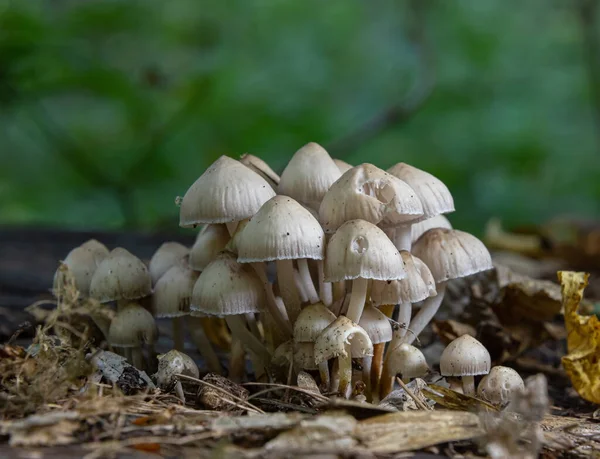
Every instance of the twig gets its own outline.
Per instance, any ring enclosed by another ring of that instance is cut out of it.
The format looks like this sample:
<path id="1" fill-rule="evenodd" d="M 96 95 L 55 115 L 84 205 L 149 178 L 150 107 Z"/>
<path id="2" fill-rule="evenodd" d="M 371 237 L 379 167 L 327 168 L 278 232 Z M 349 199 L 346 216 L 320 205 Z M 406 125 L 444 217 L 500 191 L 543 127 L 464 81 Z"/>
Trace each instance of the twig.
<path id="1" fill-rule="evenodd" d="M 321 399 L 323 401 L 328 401 L 329 399 L 323 395 L 319 393 L 315 392 L 295 386 L 273 383 L 249 382 L 242 385 L 251 385 L 270 386 L 273 388 L 258 392 L 249 396 L 249 399 L 257 396 L 263 393 L 265 393 L 271 390 L 276 390 L 280 389 L 293 390 Z"/>
<path id="2" fill-rule="evenodd" d="M 404 390 L 414 401 L 419 408 L 423 410 L 429 410 L 429 408 L 420 400 L 418 398 L 407 386 L 399 377 L 395 377 L 398 383 Z"/>

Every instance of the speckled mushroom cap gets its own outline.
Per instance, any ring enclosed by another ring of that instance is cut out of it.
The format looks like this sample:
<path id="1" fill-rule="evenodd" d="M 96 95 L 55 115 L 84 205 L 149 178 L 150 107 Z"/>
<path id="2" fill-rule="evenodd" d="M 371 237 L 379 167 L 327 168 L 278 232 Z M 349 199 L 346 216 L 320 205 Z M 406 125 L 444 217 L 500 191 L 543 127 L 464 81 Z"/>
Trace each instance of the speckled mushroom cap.
<path id="1" fill-rule="evenodd" d="M 336 319 L 336 315 L 332 312 L 320 302 L 306 306 L 300 313 L 294 325 L 293 333 L 294 341 L 297 343 L 305 342 L 314 343 L 320 333 Z"/>
<path id="2" fill-rule="evenodd" d="M 165 242 L 159 247 L 153 255 L 149 263 L 149 267 L 148 268 L 152 279 L 152 283 L 155 284 L 161 276 L 180 260 L 189 253 L 189 249 L 183 245 L 177 242 Z"/>
<path id="3" fill-rule="evenodd" d="M 333 160 L 342 174 L 343 174 L 348 170 L 354 167 L 350 164 L 342 160 L 338 159 L 333 159 Z"/>
<path id="4" fill-rule="evenodd" d="M 437 215 L 455 211 L 453 198 L 445 184 L 440 180 L 434 176 L 422 170 L 404 163 L 398 163 L 387 170 L 389 173 L 397 177 L 405 182 L 415 191 L 423 206 L 423 218 L 425 219 L 433 217 Z"/>
<path id="5" fill-rule="evenodd" d="M 315 361 L 314 347 L 314 343 L 304 342 L 295 342 L 294 345 L 293 359 L 295 367 L 307 370 L 315 370 L 319 368 Z"/>
<path id="6" fill-rule="evenodd" d="M 189 314 L 190 305 L 193 288 L 199 276 L 199 273 L 191 270 L 188 264 L 182 260 L 170 268 L 158 281 L 155 286 L 152 300 L 154 313 L 156 317 L 161 318 L 181 317 Z"/>
<path id="7" fill-rule="evenodd" d="M 278 185 L 280 181 L 280 178 L 278 174 L 274 172 L 271 168 L 265 161 L 258 157 L 251 154 L 246 153 L 240 157 L 240 162 L 251 169 L 262 177 L 276 190 Z"/>
<path id="8" fill-rule="evenodd" d="M 314 142 L 310 142 L 302 147 L 295 153 L 282 173 L 277 193 L 289 196 L 306 206 L 317 209 L 323 197 L 330 187 L 341 175 L 340 170 L 324 148 Z"/>
<path id="9" fill-rule="evenodd" d="M 112 346 L 121 347 L 138 347 L 144 344 L 151 344 L 155 343 L 158 337 L 158 331 L 152 314 L 141 306 L 135 303 L 131 303 L 118 311 L 115 317 L 111 322 L 108 335 L 108 341 Z"/>
<path id="10" fill-rule="evenodd" d="M 425 357 L 419 349 L 406 343 L 403 343 L 391 351 L 387 363 L 391 375 L 395 375 L 400 374 L 402 378 L 415 378 L 425 376 L 429 370 Z"/>
<path id="11" fill-rule="evenodd" d="M 99 265 L 92 278 L 90 288 L 90 296 L 101 302 L 107 302 L 124 299 L 129 300 L 137 299 L 148 296 L 152 293 L 152 289 L 151 278 L 147 268 L 141 260 L 123 248 L 115 248 L 109 254 Z"/>
<path id="12" fill-rule="evenodd" d="M 230 236 L 225 224 L 208 224 L 199 233 L 194 244 L 190 250 L 189 259 L 189 264 L 192 269 L 196 271 L 201 271 L 216 257 L 219 252 L 223 250 L 230 240 Z"/>
<path id="13" fill-rule="evenodd" d="M 376 306 L 390 304 L 396 304 L 408 302 L 412 303 L 416 303 L 436 294 L 435 281 L 428 267 L 418 258 L 411 255 L 409 251 L 400 251 L 406 274 L 406 278 L 399 280 L 373 281 L 371 292 L 371 299 Z"/>
<path id="14" fill-rule="evenodd" d="M 373 345 L 368 335 L 364 329 L 344 316 L 339 316 L 336 320 L 329 325 L 318 337 L 314 347 L 315 363 L 317 364 L 340 356 L 347 357 L 346 345 L 350 343 L 352 357 L 357 358 L 367 356 L 373 354 Z"/>
<path id="15" fill-rule="evenodd" d="M 423 261 L 430 269 L 436 283 L 444 282 L 449 280 L 467 276 L 493 268 L 490 253 L 480 240 L 468 233 L 457 230 L 435 228 L 429 230 L 421 236 L 413 247 L 412 253 Z"/>
<path id="16" fill-rule="evenodd" d="M 199 378 L 199 370 L 193 359 L 186 354 L 176 350 L 171 350 L 165 354 L 158 356 L 158 369 L 155 375 L 156 380 L 159 387 L 164 390 L 168 390 L 178 381 L 178 377 L 176 375 L 180 374 L 196 378 Z"/>
<path id="17" fill-rule="evenodd" d="M 288 196 L 278 195 L 267 201 L 245 226 L 236 240 L 239 261 L 245 263 L 252 262 L 307 258 L 314 259 L 323 259 L 325 250 L 325 235 L 319 223 L 306 208 Z"/>
<path id="18" fill-rule="evenodd" d="M 423 220 L 412 224 L 411 229 L 411 238 L 413 245 L 420 237 L 420 236 L 430 229 L 435 228 L 443 228 L 452 229 L 452 226 L 449 220 L 443 215 L 439 215 L 434 217 Z"/>
<path id="19" fill-rule="evenodd" d="M 369 305 L 364 308 L 359 324 L 367 333 L 372 343 L 375 344 L 385 343 L 391 341 L 393 336 L 393 332 L 389 320 L 383 313 L 373 306 Z"/>
<path id="20" fill-rule="evenodd" d="M 443 376 L 451 376 L 455 377 L 468 376 L 473 376 L 486 374 L 490 371 L 491 361 L 490 355 L 486 348 L 478 341 L 469 335 L 463 335 L 449 343 L 442 353 L 440 360 L 440 371 Z"/>
<path id="21" fill-rule="evenodd" d="M 183 197 L 180 207 L 180 227 L 195 227 L 201 224 L 236 222 L 250 217 L 256 213 L 261 205 L 276 194 L 268 182 L 255 172 L 234 159 L 222 155 L 195 181 Z"/>
<path id="22" fill-rule="evenodd" d="M 525 389 L 523 380 L 519 374 L 511 368 L 502 366 L 493 366 L 488 375 L 484 376 L 477 388 L 477 393 L 480 398 L 498 406 L 503 406 L 509 403 L 513 395 Z"/>
<path id="23" fill-rule="evenodd" d="M 401 257 L 397 249 L 380 228 L 363 220 L 353 220 L 343 224 L 329 240 L 324 267 L 325 281 L 334 282 L 359 278 L 386 280 L 401 279 L 406 276 Z"/>
<path id="24" fill-rule="evenodd" d="M 80 293 L 85 296 L 89 296 L 91 280 L 99 264 L 107 257 L 109 252 L 104 245 L 95 240 L 91 240 L 71 250 L 67 256 L 61 263 L 66 266 L 73 278 L 75 286 Z M 63 271 L 59 268 L 56 272 L 54 277 L 53 288 L 55 294 L 59 294 L 61 289 L 65 282 Z"/>
<path id="25" fill-rule="evenodd" d="M 371 164 L 365 163 L 348 170 L 332 185 L 322 200 L 319 210 L 320 220 L 326 232 L 333 232 L 345 222 L 354 219 L 360 219 L 384 226 L 393 226 L 415 220 L 423 215 L 422 205 L 414 191 L 403 181 Z"/>
<path id="26" fill-rule="evenodd" d="M 200 275 L 194 287 L 192 295 L 191 311 L 195 311 L 208 315 L 225 316 L 259 312 L 261 306 L 265 301 L 265 295 L 263 285 L 251 266 L 238 263 L 235 256 L 229 252 L 222 252 L 215 260 L 210 263 Z"/>

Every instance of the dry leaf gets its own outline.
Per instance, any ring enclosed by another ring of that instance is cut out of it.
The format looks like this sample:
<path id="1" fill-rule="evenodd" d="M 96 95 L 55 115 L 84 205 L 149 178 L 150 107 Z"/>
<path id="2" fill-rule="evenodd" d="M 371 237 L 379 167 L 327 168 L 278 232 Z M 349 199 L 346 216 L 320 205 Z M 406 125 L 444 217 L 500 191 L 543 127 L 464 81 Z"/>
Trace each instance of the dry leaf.
<path id="1" fill-rule="evenodd" d="M 434 384 L 430 384 L 422 389 L 423 394 L 445 408 L 453 410 L 468 411 L 498 412 L 498 409 L 492 405 L 473 397 L 456 392 L 448 388 Z"/>
<path id="2" fill-rule="evenodd" d="M 583 292 L 588 282 L 589 273 L 562 271 L 557 274 L 562 287 L 562 293 L 567 334 L 567 342 L 568 354 L 562 358 L 562 363 L 574 387 L 582 398 L 595 403 L 600 403 L 600 322 L 596 316 L 583 316 L 578 313 L 579 306 L 583 296 Z"/>
<path id="3" fill-rule="evenodd" d="M 477 336 L 476 330 L 473 326 L 450 319 L 451 320 L 434 320 L 432 326 L 433 330 L 439 337 L 443 344 L 447 345 L 448 344 L 455 339 L 466 334 L 470 335 L 474 337 Z"/>
<path id="4" fill-rule="evenodd" d="M 10 436 L 9 444 L 12 446 L 52 446 L 69 444 L 75 442 L 74 433 L 80 428 L 79 417 L 79 413 L 72 411 L 65 412 L 52 412 L 41 415 L 32 415 L 21 420 L 4 423 L 0 424 L 0 432 Z"/>

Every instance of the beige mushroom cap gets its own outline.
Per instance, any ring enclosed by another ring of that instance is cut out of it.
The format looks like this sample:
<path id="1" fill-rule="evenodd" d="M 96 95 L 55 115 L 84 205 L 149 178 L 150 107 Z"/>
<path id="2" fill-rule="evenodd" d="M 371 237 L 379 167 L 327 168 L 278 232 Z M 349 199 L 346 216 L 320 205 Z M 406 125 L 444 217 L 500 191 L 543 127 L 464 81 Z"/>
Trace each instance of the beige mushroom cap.
<path id="1" fill-rule="evenodd" d="M 293 359 L 295 367 L 307 370 L 314 370 L 318 369 L 318 365 L 315 361 L 314 346 L 315 347 L 314 343 L 306 342 L 296 342 L 294 345 Z"/>
<path id="2" fill-rule="evenodd" d="M 225 316 L 259 312 L 261 306 L 265 301 L 265 296 L 263 284 L 250 266 L 238 263 L 234 255 L 229 252 L 222 252 L 215 260 L 210 263 L 200 275 L 194 287 L 192 297 L 191 310 L 208 315 Z"/>
<path id="3" fill-rule="evenodd" d="M 91 239 L 80 245 L 81 248 L 87 249 L 93 252 L 102 258 L 108 256 L 109 252 L 106 246 L 102 243 L 95 239 Z"/>
<path id="4" fill-rule="evenodd" d="M 344 316 L 339 316 L 336 320 L 329 325 L 318 337 L 314 347 L 315 363 L 319 364 L 323 362 L 339 356 L 348 357 L 346 349 L 346 345 L 351 344 L 351 349 L 352 357 L 359 357 L 368 356 L 373 354 L 373 345 L 368 335 L 364 329 Z"/>
<path id="5" fill-rule="evenodd" d="M 422 170 L 404 163 L 399 163 L 388 169 L 389 173 L 397 177 L 405 182 L 415 191 L 423 206 L 423 218 L 425 219 L 433 217 L 437 215 L 455 211 L 453 198 L 447 187 L 443 182 L 434 176 Z"/>
<path id="6" fill-rule="evenodd" d="M 509 403 L 514 394 L 524 390 L 525 388 L 523 380 L 519 374 L 511 368 L 502 366 L 493 366 L 488 375 L 484 376 L 477 388 L 477 393 L 480 398 L 498 406 L 503 406 Z"/>
<path id="7" fill-rule="evenodd" d="M 152 293 L 152 289 L 151 278 L 147 268 L 141 260 L 123 248 L 115 248 L 109 254 L 100 264 L 97 269 L 92 278 L 90 288 L 90 296 L 101 302 L 106 302 L 123 299 L 132 300 L 148 296 Z"/>
<path id="8" fill-rule="evenodd" d="M 282 367 L 287 366 L 293 362 L 293 343 L 291 339 L 280 344 L 275 350 L 271 359 L 271 362 L 273 365 Z"/>
<path id="9" fill-rule="evenodd" d="M 371 164 L 365 163 L 348 170 L 332 185 L 322 201 L 319 210 L 320 220 L 326 232 L 333 232 L 345 222 L 354 219 L 362 219 L 374 224 L 380 224 L 384 226 L 393 226 L 415 220 L 423 215 L 422 206 L 415 192 L 403 181 Z"/>
<path id="10" fill-rule="evenodd" d="M 156 376 L 157 385 L 164 390 L 167 390 L 178 381 L 178 377 L 175 375 L 181 374 L 195 378 L 199 378 L 199 370 L 193 359 L 186 354 L 176 350 L 171 350 L 165 354 L 158 356 L 158 370 L 155 376 Z"/>
<path id="11" fill-rule="evenodd" d="M 177 242 L 165 242 L 156 250 L 149 263 L 149 271 L 152 279 L 152 283 L 155 284 L 160 278 L 166 272 L 180 260 L 189 253 L 189 249 L 183 245 Z"/>
<path id="12" fill-rule="evenodd" d="M 324 270 L 326 282 L 334 282 L 351 279 L 361 278 L 383 280 L 403 279 L 406 275 L 400 254 L 394 245 L 380 228 L 368 222 L 361 220 L 352 220 L 343 224 L 330 239 L 327 248 Z"/>
<path id="13" fill-rule="evenodd" d="M 192 269 L 196 271 L 202 271 L 216 257 L 219 252 L 223 250 L 230 240 L 230 236 L 225 224 L 208 224 L 199 233 L 190 251 L 189 258 L 189 264 Z"/>
<path id="14" fill-rule="evenodd" d="M 325 235 L 319 223 L 306 208 L 288 196 L 278 195 L 267 201 L 246 225 L 236 240 L 239 261 L 245 263 L 251 262 L 306 258 L 323 260 L 325 249 Z"/>
<path id="15" fill-rule="evenodd" d="M 333 160 L 340 171 L 342 175 L 343 174 L 348 170 L 354 167 L 350 164 L 342 160 L 333 158 Z"/>
<path id="16" fill-rule="evenodd" d="M 194 227 L 206 223 L 223 223 L 239 221 L 250 217 L 256 213 L 261 205 L 276 194 L 267 181 L 249 168 L 229 157 L 221 156 L 195 181 L 183 197 L 180 207 L 180 227 Z"/>
<path id="17" fill-rule="evenodd" d="M 433 228 L 444 228 L 451 229 L 453 228 L 449 220 L 443 215 L 437 215 L 437 216 L 422 220 L 413 224 L 411 227 L 411 239 L 413 244 L 419 239 L 422 234 Z"/>
<path id="18" fill-rule="evenodd" d="M 423 234 L 413 247 L 412 253 L 423 261 L 430 269 L 437 284 L 449 280 L 464 277 L 493 268 L 490 253 L 480 240 L 468 233 L 457 230 L 434 228 Z"/>
<path id="19" fill-rule="evenodd" d="M 424 355 L 419 349 L 406 343 L 403 343 L 392 351 L 388 359 L 388 363 L 390 374 L 395 375 L 400 374 L 402 378 L 419 378 L 424 376 L 428 373 L 429 368 Z"/>
<path id="20" fill-rule="evenodd" d="M 111 322 L 108 335 L 108 341 L 112 346 L 121 347 L 138 347 L 144 344 L 151 344 L 155 343 L 158 337 L 158 331 L 153 315 L 141 306 L 135 303 L 130 303 L 119 311 Z"/>
<path id="21" fill-rule="evenodd" d="M 382 312 L 373 306 L 366 306 L 363 311 L 359 324 L 367 333 L 372 343 L 375 344 L 385 343 L 391 341 L 393 336 L 392 328 L 388 319 Z"/>
<path id="22" fill-rule="evenodd" d="M 195 283 L 198 279 L 199 273 L 191 270 L 187 264 L 182 261 L 171 267 L 158 281 L 155 286 L 152 300 L 155 316 L 159 318 L 179 317 L 188 315 L 189 311 L 192 293 Z"/>
<path id="23" fill-rule="evenodd" d="M 442 353 L 440 360 L 440 368 L 442 376 L 452 376 L 456 377 L 467 376 L 473 376 L 486 374 L 490 371 L 491 359 L 489 352 L 479 341 L 469 335 L 463 335 L 449 343 Z"/>
<path id="24" fill-rule="evenodd" d="M 294 325 L 293 333 L 294 341 L 297 343 L 309 342 L 314 343 L 320 333 L 336 319 L 336 315 L 321 303 L 320 302 L 306 306 L 300 313 Z"/>
<path id="25" fill-rule="evenodd" d="M 399 280 L 377 281 L 372 282 L 371 297 L 374 305 L 396 304 L 409 302 L 416 303 L 436 294 L 435 281 L 431 272 L 425 263 L 418 258 L 410 254 L 410 252 L 402 250 L 400 253 L 406 274 L 406 278 Z"/>
<path id="26" fill-rule="evenodd" d="M 66 266 L 73 278 L 75 286 L 80 293 L 85 296 L 89 296 L 91 281 L 94 273 L 99 265 L 108 255 L 108 251 L 105 246 L 95 240 L 91 240 L 71 250 L 67 256 L 61 263 Z M 54 277 L 53 288 L 55 294 L 59 294 L 62 287 L 65 281 L 63 271 L 59 268 L 56 272 Z"/>
<path id="27" fill-rule="evenodd" d="M 271 185 L 275 191 L 280 181 L 280 178 L 278 174 L 274 172 L 271 168 L 265 161 L 258 157 L 251 154 L 246 153 L 240 157 L 240 162 L 258 174 L 263 178 Z"/>
<path id="28" fill-rule="evenodd" d="M 298 150 L 291 159 L 281 175 L 278 193 L 289 196 L 309 207 L 318 209 L 323 197 L 330 187 L 342 174 L 325 149 L 316 143 L 310 142 Z"/>

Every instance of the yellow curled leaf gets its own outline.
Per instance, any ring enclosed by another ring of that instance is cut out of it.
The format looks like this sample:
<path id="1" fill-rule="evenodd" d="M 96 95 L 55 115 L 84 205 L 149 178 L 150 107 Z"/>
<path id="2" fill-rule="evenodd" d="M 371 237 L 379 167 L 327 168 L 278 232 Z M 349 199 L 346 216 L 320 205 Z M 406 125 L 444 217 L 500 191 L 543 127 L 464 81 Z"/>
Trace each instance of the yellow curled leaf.
<path id="1" fill-rule="evenodd" d="M 578 310 L 583 297 L 583 292 L 588 283 L 589 274 L 580 272 L 559 271 L 558 276 L 561 285 L 562 299 L 564 310 L 568 354 L 562 358 L 562 363 L 574 387 L 581 397 L 594 403 L 600 403 L 600 322 L 595 315 L 585 316 L 579 314 Z"/>

